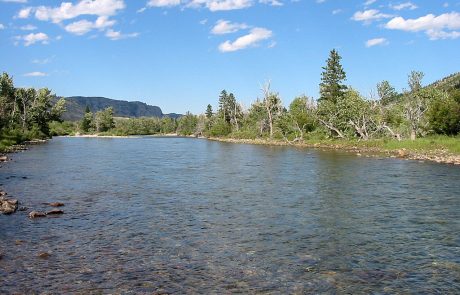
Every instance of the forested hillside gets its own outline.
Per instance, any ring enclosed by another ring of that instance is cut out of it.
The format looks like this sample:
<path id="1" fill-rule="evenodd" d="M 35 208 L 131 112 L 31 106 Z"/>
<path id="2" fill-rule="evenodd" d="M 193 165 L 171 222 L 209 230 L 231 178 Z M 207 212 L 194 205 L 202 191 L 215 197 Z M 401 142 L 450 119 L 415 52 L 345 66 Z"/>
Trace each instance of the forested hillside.
<path id="1" fill-rule="evenodd" d="M 164 116 L 175 118 L 181 116 L 177 114 L 164 114 L 159 106 L 152 106 L 142 102 L 136 101 L 130 102 L 121 100 L 117 100 L 103 97 L 91 97 L 75 96 L 73 97 L 66 97 L 66 111 L 62 116 L 64 120 L 71 121 L 75 121 L 80 120 L 83 116 L 87 106 L 91 112 L 95 113 L 109 107 L 113 107 L 114 116 L 119 117 L 129 117 L 133 118 L 146 117 L 156 117 L 160 118 Z"/>

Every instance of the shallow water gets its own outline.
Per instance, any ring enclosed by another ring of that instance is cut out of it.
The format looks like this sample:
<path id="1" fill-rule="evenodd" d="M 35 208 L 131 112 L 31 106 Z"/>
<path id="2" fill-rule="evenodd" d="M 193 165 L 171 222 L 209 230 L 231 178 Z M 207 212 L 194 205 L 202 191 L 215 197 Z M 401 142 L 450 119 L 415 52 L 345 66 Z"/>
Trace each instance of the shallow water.
<path id="1" fill-rule="evenodd" d="M 9 194 L 18 198 L 23 205 L 35 210 L 50 210 L 43 202 L 65 202 L 65 214 L 59 217 L 30 220 L 25 212 L 0 217 L 0 293 L 73 293 L 100 294 L 184 293 L 351 294 L 459 294 L 460 288 L 460 167 L 395 159 L 373 159 L 332 151 L 232 144 L 185 138 L 145 138 L 56 138 L 46 144 L 35 146 L 25 152 L 13 155 L 13 161 L 0 168 L 0 184 Z M 50 254 L 48 258 L 37 257 L 42 251 Z"/>

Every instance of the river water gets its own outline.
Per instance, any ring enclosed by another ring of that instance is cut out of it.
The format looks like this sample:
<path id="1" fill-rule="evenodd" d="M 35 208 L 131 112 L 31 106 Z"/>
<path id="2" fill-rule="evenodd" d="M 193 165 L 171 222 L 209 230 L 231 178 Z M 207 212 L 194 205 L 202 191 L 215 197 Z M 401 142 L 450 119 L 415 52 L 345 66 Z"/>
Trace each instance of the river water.
<path id="1" fill-rule="evenodd" d="M 232 293 L 293 294 L 458 294 L 460 290 L 460 167 L 395 159 L 380 159 L 360 157 L 342 152 L 222 143 L 198 139 L 141 137 L 136 138 L 56 138 L 46 144 L 31 147 L 28 151 L 12 155 L 13 160 L 0 168 L 0 185 L 11 195 L 18 198 L 23 205 L 35 210 L 50 210 L 44 202 L 63 201 L 65 214 L 55 218 L 29 219 L 26 211 L 0 218 L 0 293 L 51 294 L 192 294 L 197 293 L 228 294 Z M 47 258 L 39 257 L 39 253 L 49 253 Z"/>

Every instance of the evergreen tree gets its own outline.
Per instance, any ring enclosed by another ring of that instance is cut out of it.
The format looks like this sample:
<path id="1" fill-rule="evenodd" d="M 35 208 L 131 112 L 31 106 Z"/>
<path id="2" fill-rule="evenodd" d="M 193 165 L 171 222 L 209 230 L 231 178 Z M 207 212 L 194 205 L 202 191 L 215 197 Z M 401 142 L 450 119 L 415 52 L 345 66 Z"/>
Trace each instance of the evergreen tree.
<path id="1" fill-rule="evenodd" d="M 323 69 L 320 86 L 320 101 L 330 101 L 336 103 L 338 99 L 342 98 L 347 88 L 343 83 L 346 79 L 346 74 L 342 67 L 341 62 L 340 64 L 341 57 L 334 48 L 330 53 L 327 64 Z"/>
<path id="2" fill-rule="evenodd" d="M 228 122 L 230 121 L 230 117 L 228 115 L 228 95 L 226 91 L 227 90 L 222 90 L 220 95 L 219 96 L 219 114 L 224 120 Z"/>
<path id="3" fill-rule="evenodd" d="M 206 117 L 209 119 L 212 117 L 213 113 L 212 107 L 209 103 L 207 106 L 206 113 Z"/>

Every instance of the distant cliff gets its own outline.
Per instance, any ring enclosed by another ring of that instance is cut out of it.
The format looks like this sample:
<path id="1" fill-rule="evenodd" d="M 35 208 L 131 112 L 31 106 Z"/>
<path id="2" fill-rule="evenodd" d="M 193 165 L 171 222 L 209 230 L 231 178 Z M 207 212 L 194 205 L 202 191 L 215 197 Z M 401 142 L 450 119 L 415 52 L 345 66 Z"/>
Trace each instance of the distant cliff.
<path id="1" fill-rule="evenodd" d="M 181 116 L 180 114 L 163 114 L 162 110 L 157 106 L 152 106 L 142 102 L 136 101 L 131 102 L 101 97 L 89 97 L 75 96 L 73 97 L 66 97 L 66 112 L 62 115 L 63 120 L 76 121 L 81 119 L 87 106 L 93 113 L 104 109 L 111 106 L 114 110 L 114 115 L 117 117 L 160 117 L 168 116 L 173 118 L 177 118 Z"/>

